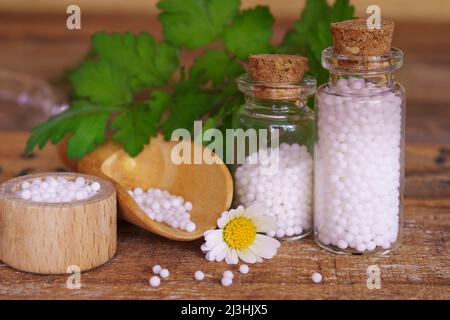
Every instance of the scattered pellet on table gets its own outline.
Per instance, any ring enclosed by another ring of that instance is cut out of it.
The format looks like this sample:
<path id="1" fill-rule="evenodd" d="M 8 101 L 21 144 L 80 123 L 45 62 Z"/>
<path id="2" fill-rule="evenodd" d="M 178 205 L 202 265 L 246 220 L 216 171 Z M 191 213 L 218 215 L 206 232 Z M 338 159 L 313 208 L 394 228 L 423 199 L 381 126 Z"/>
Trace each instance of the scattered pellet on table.
<path id="1" fill-rule="evenodd" d="M 152 276 L 149 280 L 149 284 L 153 287 L 158 287 L 160 285 L 161 281 L 159 277 L 155 275 L 156 276 Z"/>
<path id="2" fill-rule="evenodd" d="M 249 269 L 248 265 L 243 264 L 243 266 L 242 264 L 239 268 L 239 272 L 242 274 L 248 274 L 249 270 Z"/>
<path id="3" fill-rule="evenodd" d="M 159 274 L 161 278 L 166 279 L 168 278 L 170 274 L 168 269 L 162 269 Z"/>
<path id="4" fill-rule="evenodd" d="M 221 284 L 226 287 L 230 286 L 231 285 L 233 281 L 232 278 L 227 277 L 223 277 L 221 280 Z"/>
<path id="5" fill-rule="evenodd" d="M 311 278 L 314 283 L 316 283 L 316 284 L 321 282 L 322 280 L 322 275 L 320 273 L 316 272 L 312 274 Z"/>
<path id="6" fill-rule="evenodd" d="M 227 278 L 232 279 L 234 278 L 234 276 L 232 272 L 233 271 L 227 270 L 223 272 L 223 278 Z"/>
<path id="7" fill-rule="evenodd" d="M 160 265 L 156 264 L 158 265 L 154 265 L 152 268 L 152 270 L 154 274 L 158 274 L 160 273 L 162 269 Z"/>
<path id="8" fill-rule="evenodd" d="M 128 192 L 149 218 L 155 221 L 165 223 L 173 228 L 184 230 L 188 232 L 194 232 L 196 229 L 196 224 L 192 222 L 190 212 L 192 209 L 192 203 L 185 201 L 183 197 L 172 195 L 168 192 L 163 190 L 150 188 L 146 191 L 138 187 Z"/>
<path id="9" fill-rule="evenodd" d="M 61 203 L 70 202 L 89 199 L 94 196 L 100 191 L 101 187 L 100 183 L 86 181 L 86 179 L 82 177 L 78 177 L 74 180 L 67 179 L 64 177 L 59 176 L 59 177 L 48 176 L 43 178 L 37 178 L 32 181 L 24 181 L 17 192 L 18 196 L 25 200 L 30 200 L 35 202 L 52 203 Z"/>
<path id="10" fill-rule="evenodd" d="M 201 281 L 205 278 L 205 274 L 201 271 L 199 270 L 194 273 L 194 278 L 199 281 Z"/>

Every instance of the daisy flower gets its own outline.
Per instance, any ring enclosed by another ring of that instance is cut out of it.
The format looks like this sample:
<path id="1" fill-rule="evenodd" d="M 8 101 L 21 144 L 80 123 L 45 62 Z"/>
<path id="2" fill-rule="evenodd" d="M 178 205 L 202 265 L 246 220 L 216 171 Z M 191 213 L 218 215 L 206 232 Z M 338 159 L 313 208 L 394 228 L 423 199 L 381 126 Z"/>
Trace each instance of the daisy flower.
<path id="1" fill-rule="evenodd" d="M 264 233 L 276 229 L 276 220 L 272 217 L 263 214 L 264 210 L 258 205 L 254 205 L 246 209 L 240 206 L 222 214 L 217 223 L 219 229 L 209 230 L 204 233 L 205 242 L 201 247 L 202 251 L 206 254 L 206 259 L 210 261 L 221 261 L 225 259 L 226 263 L 231 264 L 237 264 L 239 259 L 247 263 L 263 262 L 263 259 L 270 259 L 275 256 L 280 245 L 279 241 L 266 235 L 259 234 L 259 232 Z"/>

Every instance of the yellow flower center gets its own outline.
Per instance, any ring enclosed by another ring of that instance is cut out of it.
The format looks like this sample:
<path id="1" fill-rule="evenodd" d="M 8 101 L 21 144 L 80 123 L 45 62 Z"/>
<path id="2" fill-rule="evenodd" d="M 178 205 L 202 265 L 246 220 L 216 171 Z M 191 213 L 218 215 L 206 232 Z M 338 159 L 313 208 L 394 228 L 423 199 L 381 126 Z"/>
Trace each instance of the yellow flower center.
<path id="1" fill-rule="evenodd" d="M 245 217 L 235 217 L 230 220 L 223 229 L 223 238 L 226 244 L 230 247 L 239 250 L 244 249 L 251 245 L 254 241 L 256 237 L 256 228 L 252 221 Z"/>

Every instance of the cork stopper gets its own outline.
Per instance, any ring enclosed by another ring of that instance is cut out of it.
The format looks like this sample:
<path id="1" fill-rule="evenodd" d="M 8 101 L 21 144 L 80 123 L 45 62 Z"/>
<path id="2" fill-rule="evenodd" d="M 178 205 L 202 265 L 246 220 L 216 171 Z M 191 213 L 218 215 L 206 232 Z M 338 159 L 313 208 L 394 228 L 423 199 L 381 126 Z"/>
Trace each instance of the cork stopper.
<path id="1" fill-rule="evenodd" d="M 301 92 L 296 84 L 298 85 L 303 79 L 304 75 L 308 68 L 307 65 L 307 58 L 295 55 L 279 54 L 258 54 L 249 56 L 249 61 L 250 73 L 253 80 L 259 81 L 267 83 L 267 85 L 255 86 L 255 96 L 262 99 L 288 99 L 298 97 Z M 280 85 L 282 84 L 286 84 L 286 86 Z"/>
<path id="2" fill-rule="evenodd" d="M 277 83 L 297 83 L 301 81 L 307 68 L 307 58 L 295 55 L 279 54 L 258 54 L 249 56 L 250 72 L 254 80 Z"/>
<path id="3" fill-rule="evenodd" d="M 394 28 L 394 22 L 389 20 L 382 20 L 380 29 L 368 29 L 366 19 L 354 19 L 330 24 L 333 38 L 333 48 L 335 52 L 339 54 L 359 56 L 374 56 L 386 54 L 390 52 Z"/>

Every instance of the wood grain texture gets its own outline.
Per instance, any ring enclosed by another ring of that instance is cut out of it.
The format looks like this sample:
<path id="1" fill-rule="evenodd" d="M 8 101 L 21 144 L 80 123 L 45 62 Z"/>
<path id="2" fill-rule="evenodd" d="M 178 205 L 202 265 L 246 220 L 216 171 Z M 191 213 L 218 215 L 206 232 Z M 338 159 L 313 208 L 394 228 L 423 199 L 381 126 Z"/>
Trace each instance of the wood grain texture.
<path id="1" fill-rule="evenodd" d="M 18 270 L 41 274 L 65 274 L 69 266 L 76 266 L 82 271 L 89 270 L 105 263 L 113 257 L 116 251 L 117 218 L 116 193 L 112 183 L 106 180 L 91 176 L 72 173 L 52 173 L 48 172 L 23 176 L 8 180 L 0 185 L 0 259 L 8 265 Z M 69 180 L 73 180 L 80 175 L 88 181 L 100 183 L 102 189 L 94 196 L 85 200 L 68 203 L 41 203 L 24 200 L 16 196 L 16 192 L 24 181 L 31 181 L 37 178 L 43 178 L 50 176 L 62 176 Z"/>
<path id="2" fill-rule="evenodd" d="M 300 241 L 284 242 L 277 256 L 273 259 L 257 265 L 250 266 L 250 273 L 244 276 L 237 273 L 237 267 L 230 267 L 223 263 L 212 263 L 205 260 L 199 248 L 201 240 L 187 243 L 170 241 L 123 222 L 119 222 L 117 255 L 103 266 L 81 274 L 81 290 L 70 290 L 65 287 L 67 276 L 40 276 L 19 272 L 0 263 L 0 298 L 51 299 L 202 299 L 429 299 L 450 299 L 450 145 L 408 145 L 406 151 L 406 184 L 405 221 L 402 246 L 388 257 L 359 257 L 337 256 L 320 249 L 310 237 Z M 0 144 L 0 165 L 4 170 L 0 178 L 17 174 L 17 166 L 10 166 L 14 157 L 19 159 L 27 134 L 1 133 L 0 140 L 14 139 L 15 145 Z M 171 271 L 170 281 L 164 281 L 159 288 L 153 289 L 148 284 L 152 266 L 158 263 Z M 57 151 L 50 145 L 44 152 L 22 164 L 44 170 L 49 166 L 48 156 Z M 381 271 L 381 289 L 367 289 L 367 266 L 377 264 Z M 226 268 L 236 271 L 234 284 L 226 289 L 220 285 L 221 274 Z M 310 276 L 315 271 L 321 272 L 324 278 L 321 284 L 315 285 L 311 283 Z M 207 275 L 203 282 L 193 281 L 193 272 L 203 270 Z"/>

